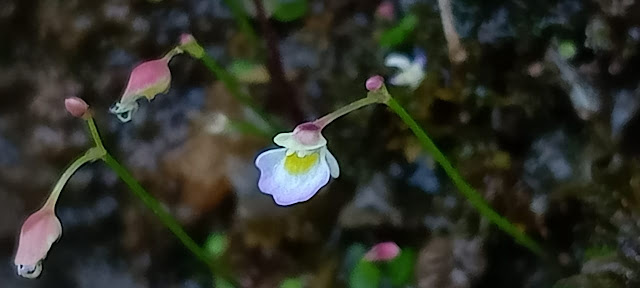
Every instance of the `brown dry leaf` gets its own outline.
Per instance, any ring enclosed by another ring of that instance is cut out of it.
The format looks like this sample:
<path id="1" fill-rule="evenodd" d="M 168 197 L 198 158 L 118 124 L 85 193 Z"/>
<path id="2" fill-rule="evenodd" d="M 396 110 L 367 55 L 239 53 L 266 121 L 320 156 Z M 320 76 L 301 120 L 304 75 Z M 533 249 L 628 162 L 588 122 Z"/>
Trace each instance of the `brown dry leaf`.
<path id="1" fill-rule="evenodd" d="M 228 157 L 238 157 L 250 162 L 258 148 L 260 143 L 248 136 L 219 134 L 215 135 L 207 132 L 204 121 L 194 121 L 191 137 L 181 146 L 170 152 L 164 159 L 164 169 L 166 177 L 176 182 L 179 187 L 179 197 L 181 205 L 180 217 L 187 221 L 196 219 L 200 216 L 214 209 L 231 190 L 227 165 Z M 208 112 L 216 111 L 234 119 L 238 118 L 241 108 L 224 87 L 222 83 L 218 82 L 211 87 L 207 101 Z M 206 119 L 206 116 L 202 116 L 198 119 Z"/>

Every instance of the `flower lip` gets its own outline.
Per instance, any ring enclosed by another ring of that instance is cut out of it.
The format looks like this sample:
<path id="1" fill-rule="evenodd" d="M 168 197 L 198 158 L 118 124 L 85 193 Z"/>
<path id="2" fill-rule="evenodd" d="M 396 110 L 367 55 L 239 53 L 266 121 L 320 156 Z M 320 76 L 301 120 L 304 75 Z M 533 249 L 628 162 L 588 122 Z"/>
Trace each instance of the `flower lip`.
<path id="1" fill-rule="evenodd" d="M 260 171 L 260 177 L 258 183 L 258 187 L 261 192 L 272 196 L 276 204 L 282 206 L 287 206 L 306 201 L 315 195 L 321 188 L 327 184 L 330 178 L 330 169 L 324 157 L 325 149 L 314 153 L 320 153 L 319 157 L 307 171 L 303 173 L 295 173 L 291 174 L 287 169 L 285 162 L 286 152 L 287 148 L 276 148 L 262 153 L 256 158 L 255 165 Z"/>

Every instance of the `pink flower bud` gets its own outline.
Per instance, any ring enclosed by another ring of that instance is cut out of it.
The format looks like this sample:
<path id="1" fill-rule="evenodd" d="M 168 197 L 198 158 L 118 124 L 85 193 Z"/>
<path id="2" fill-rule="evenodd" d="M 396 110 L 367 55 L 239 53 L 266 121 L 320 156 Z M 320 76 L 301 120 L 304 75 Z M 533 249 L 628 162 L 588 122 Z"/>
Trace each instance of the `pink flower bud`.
<path id="1" fill-rule="evenodd" d="M 374 91 L 380 89 L 384 83 L 384 78 L 378 75 L 375 75 L 366 80 L 365 86 L 368 91 Z"/>
<path id="2" fill-rule="evenodd" d="M 400 249 L 396 243 L 392 242 L 382 242 L 374 246 L 365 254 L 364 259 L 368 261 L 376 262 L 381 261 L 389 261 L 393 259 L 399 255 Z"/>
<path id="3" fill-rule="evenodd" d="M 321 138 L 321 132 L 322 128 L 315 124 L 310 122 L 306 122 L 299 125 L 294 129 L 293 134 L 294 139 L 300 143 L 304 145 L 313 145 L 319 142 Z"/>
<path id="4" fill-rule="evenodd" d="M 169 58 L 160 58 L 162 59 L 153 60 L 145 62 L 135 67 L 131 72 L 129 80 L 122 97 L 123 101 L 128 98 L 139 96 L 143 96 L 150 100 L 151 100 L 158 94 L 166 92 L 169 88 L 171 79 L 171 73 L 168 66 Z"/>
<path id="5" fill-rule="evenodd" d="M 80 118 L 86 117 L 85 116 L 88 111 L 89 106 L 85 101 L 80 98 L 76 97 L 65 98 L 65 107 L 68 112 L 75 117 Z"/>
<path id="6" fill-rule="evenodd" d="M 180 36 L 180 43 L 179 48 L 185 51 L 189 54 L 195 58 L 199 59 L 203 57 L 205 52 L 203 48 L 199 45 L 196 39 L 190 34 L 185 33 Z"/>
<path id="7" fill-rule="evenodd" d="M 186 33 L 184 33 L 180 35 L 180 45 L 187 45 L 191 43 L 196 41 L 192 34 Z"/>
<path id="8" fill-rule="evenodd" d="M 380 18 L 385 20 L 392 21 L 395 19 L 395 10 L 392 1 L 390 1 L 386 0 L 379 4 L 379 5 L 376 10 L 375 15 Z"/>
<path id="9" fill-rule="evenodd" d="M 62 229 L 60 222 L 56 216 L 53 208 L 46 206 L 29 216 L 23 225 L 21 230 L 18 247 L 14 262 L 17 268 L 17 273 L 21 276 L 27 278 L 37 278 L 40 274 L 42 270 L 42 261 L 46 256 L 52 245 L 56 241 L 61 237 Z"/>
<path id="10" fill-rule="evenodd" d="M 168 64 L 172 57 L 182 51 L 179 49 L 174 49 L 162 58 L 145 62 L 135 67 L 131 72 L 128 83 L 120 100 L 110 110 L 110 112 L 117 115 L 122 122 L 127 122 L 131 120 L 132 115 L 138 108 L 137 100 L 144 97 L 151 101 L 157 94 L 165 93 L 169 90 L 171 79 L 171 73 Z"/>

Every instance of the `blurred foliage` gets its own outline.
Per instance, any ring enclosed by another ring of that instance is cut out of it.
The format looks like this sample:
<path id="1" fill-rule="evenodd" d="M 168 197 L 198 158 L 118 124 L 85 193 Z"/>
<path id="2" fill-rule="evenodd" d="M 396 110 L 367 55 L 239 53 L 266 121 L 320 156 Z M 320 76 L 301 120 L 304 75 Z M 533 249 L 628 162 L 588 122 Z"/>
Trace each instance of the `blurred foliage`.
<path id="1" fill-rule="evenodd" d="M 288 22 L 296 20 L 302 17 L 307 13 L 308 7 L 308 0 L 277 0 L 277 2 L 273 14 L 273 18 L 279 21 Z"/>
<path id="2" fill-rule="evenodd" d="M 404 43 L 410 35 L 411 35 L 418 24 L 418 17 L 413 14 L 408 14 L 401 19 L 398 24 L 382 32 L 382 33 L 379 39 L 379 45 L 385 48 L 392 48 Z"/>

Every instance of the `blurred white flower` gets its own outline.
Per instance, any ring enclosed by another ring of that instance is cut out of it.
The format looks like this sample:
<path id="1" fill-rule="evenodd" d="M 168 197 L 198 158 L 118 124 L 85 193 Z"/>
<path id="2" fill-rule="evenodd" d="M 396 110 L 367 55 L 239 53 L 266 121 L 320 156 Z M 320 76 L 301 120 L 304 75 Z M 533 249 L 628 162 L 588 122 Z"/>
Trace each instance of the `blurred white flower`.
<path id="1" fill-rule="evenodd" d="M 404 54 L 394 53 L 389 54 L 385 59 L 385 65 L 389 67 L 397 68 L 398 72 L 388 81 L 393 85 L 398 86 L 407 86 L 414 90 L 419 87 L 425 77 L 426 55 L 420 51 L 416 51 L 413 60 Z"/>

